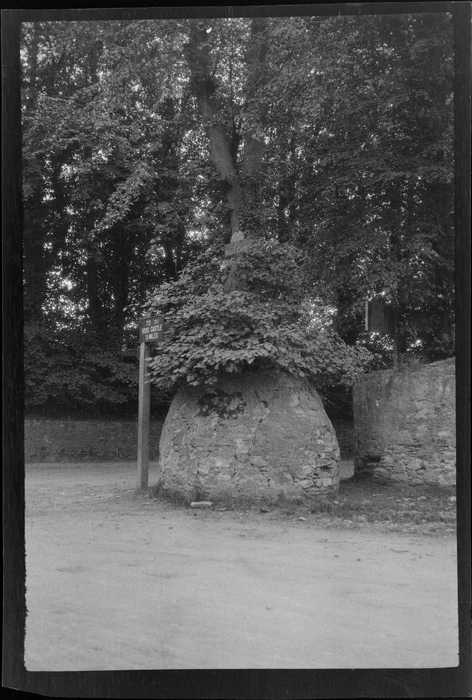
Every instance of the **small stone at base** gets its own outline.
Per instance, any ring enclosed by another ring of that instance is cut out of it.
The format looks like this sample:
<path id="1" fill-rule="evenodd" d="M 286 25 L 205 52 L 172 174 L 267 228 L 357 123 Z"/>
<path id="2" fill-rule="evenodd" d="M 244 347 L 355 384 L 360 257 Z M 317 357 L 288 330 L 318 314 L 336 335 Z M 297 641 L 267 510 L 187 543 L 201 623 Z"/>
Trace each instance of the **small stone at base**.
<path id="1" fill-rule="evenodd" d="M 209 501 L 202 501 L 198 502 L 191 502 L 190 506 L 193 508 L 205 508 L 212 507 L 213 503 Z"/>

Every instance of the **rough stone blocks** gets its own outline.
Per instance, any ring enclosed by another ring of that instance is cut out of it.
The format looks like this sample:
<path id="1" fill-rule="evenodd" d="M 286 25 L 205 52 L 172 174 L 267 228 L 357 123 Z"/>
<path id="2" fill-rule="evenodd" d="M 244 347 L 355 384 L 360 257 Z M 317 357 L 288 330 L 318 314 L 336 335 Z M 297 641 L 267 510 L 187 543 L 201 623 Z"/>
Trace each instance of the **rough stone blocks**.
<path id="1" fill-rule="evenodd" d="M 360 378 L 354 386 L 354 427 L 356 446 L 355 473 L 370 473 L 381 478 L 417 484 L 425 483 L 454 484 L 456 476 L 455 447 L 455 369 L 454 358 L 400 371 L 380 371 Z"/>
<path id="2" fill-rule="evenodd" d="M 268 503 L 283 499 L 304 499 L 325 491 L 336 490 L 339 485 L 339 449 L 335 433 L 316 390 L 307 380 L 279 372 L 262 373 L 248 372 L 243 374 L 223 376 L 214 390 L 204 391 L 189 387 L 182 388 L 173 400 L 161 435 L 160 450 L 161 475 L 160 487 L 163 492 L 176 493 L 189 501 L 226 499 Z"/>

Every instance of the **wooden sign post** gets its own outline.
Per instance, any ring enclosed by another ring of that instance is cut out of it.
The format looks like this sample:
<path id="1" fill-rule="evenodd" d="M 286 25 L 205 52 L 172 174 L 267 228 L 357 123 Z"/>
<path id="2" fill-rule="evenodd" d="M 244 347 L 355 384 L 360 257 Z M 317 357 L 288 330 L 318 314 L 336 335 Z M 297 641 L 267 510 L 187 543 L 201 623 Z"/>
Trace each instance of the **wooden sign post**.
<path id="1" fill-rule="evenodd" d="M 149 459 L 149 438 L 150 416 L 150 384 L 146 380 L 146 369 L 147 361 L 150 356 L 149 346 L 147 342 L 141 342 L 140 347 L 139 388 L 138 427 L 137 475 L 137 485 L 138 489 L 147 489 L 148 485 Z"/>
<path id="2" fill-rule="evenodd" d="M 150 384 L 146 377 L 148 361 L 150 357 L 150 343 L 164 339 L 164 316 L 159 316 L 143 318 L 139 320 L 140 343 L 139 389 L 138 424 L 137 474 L 137 488 L 144 490 L 148 488 L 149 461 L 150 403 Z"/>

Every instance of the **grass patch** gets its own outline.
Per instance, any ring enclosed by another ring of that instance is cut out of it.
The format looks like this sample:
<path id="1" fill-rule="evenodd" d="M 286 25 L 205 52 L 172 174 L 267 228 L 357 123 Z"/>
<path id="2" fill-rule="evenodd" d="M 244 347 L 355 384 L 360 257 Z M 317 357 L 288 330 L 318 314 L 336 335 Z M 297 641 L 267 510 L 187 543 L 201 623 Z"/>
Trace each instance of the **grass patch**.
<path id="1" fill-rule="evenodd" d="M 392 484 L 381 484 L 366 480 L 350 479 L 342 482 L 338 492 L 325 497 L 310 510 L 314 514 L 327 512 L 331 515 L 343 519 L 350 519 L 354 521 L 395 525 L 413 525 L 436 524 L 440 529 L 455 528 L 456 510 L 455 487 L 430 484 L 415 486 Z"/>
<path id="2" fill-rule="evenodd" d="M 455 487 L 434 485 L 411 486 L 388 483 L 382 484 L 365 479 L 361 480 L 349 479 L 341 482 L 339 490 L 313 497 L 310 501 L 300 502 L 282 502 L 270 508 L 274 516 L 319 519 L 334 526 L 371 524 L 395 529 L 421 533 L 449 534 L 455 531 L 456 515 Z"/>
<path id="3" fill-rule="evenodd" d="M 174 506 L 189 506 L 192 499 L 179 492 L 164 488 L 159 481 L 157 484 L 149 488 L 148 491 L 149 497 L 155 500 L 162 500 Z"/>
<path id="4" fill-rule="evenodd" d="M 256 513 L 266 513 L 273 517 L 309 519 L 319 519 L 324 522 L 328 521 L 334 526 L 353 526 L 364 523 L 413 532 L 425 532 L 449 534 L 455 531 L 456 515 L 455 487 L 430 484 L 414 486 L 395 483 L 380 483 L 367 479 L 351 479 L 341 481 L 339 490 L 317 495 L 308 500 L 281 493 L 276 500 L 261 499 L 255 494 L 253 499 L 243 496 L 236 496 L 224 490 L 210 497 L 196 492 L 186 495 L 165 489 L 159 483 L 148 490 L 150 497 L 178 507 L 189 507 L 192 501 L 209 500 L 214 504 L 208 511 L 240 511 Z"/>

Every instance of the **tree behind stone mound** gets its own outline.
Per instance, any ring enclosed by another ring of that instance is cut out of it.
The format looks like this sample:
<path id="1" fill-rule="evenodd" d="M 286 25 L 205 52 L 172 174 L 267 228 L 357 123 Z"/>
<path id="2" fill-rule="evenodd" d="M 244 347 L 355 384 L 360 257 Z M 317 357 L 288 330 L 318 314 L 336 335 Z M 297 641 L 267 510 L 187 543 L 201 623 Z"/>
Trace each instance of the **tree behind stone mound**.
<path id="1" fill-rule="evenodd" d="M 151 378 L 161 391 L 175 393 L 161 443 L 161 464 L 163 484 L 188 499 L 193 494 L 251 496 L 257 482 L 258 500 L 283 493 L 287 480 L 293 497 L 302 491 L 337 486 L 339 453 L 334 431 L 312 386 L 282 388 L 280 373 L 308 381 L 331 375 L 341 375 L 349 382 L 368 356 L 348 346 L 326 329 L 318 330 L 310 323 L 313 311 L 309 303 L 301 257 L 294 245 L 275 240 L 264 230 L 261 188 L 263 176 L 264 144 L 261 129 L 264 111 L 255 96 L 268 79 L 269 24 L 266 18 L 254 18 L 247 36 L 241 78 L 246 103 L 253 106 L 245 116 L 242 149 L 229 138 L 224 122 L 224 101 L 212 58 L 212 28 L 203 21 L 193 21 L 184 52 L 191 75 L 190 86 L 206 129 L 211 158 L 223 191 L 228 214 L 229 231 L 215 238 L 241 247 L 228 263 L 220 247 L 214 247 L 185 269 L 177 281 L 164 284 L 147 304 L 147 312 L 163 314 L 169 329 L 166 342 L 160 345 L 150 363 Z M 284 391 L 293 413 L 292 422 L 303 412 L 308 432 L 312 428 L 317 438 L 297 445 L 297 469 L 292 473 L 286 464 L 273 465 L 281 449 L 276 443 L 280 429 L 271 430 L 271 421 L 280 424 L 280 407 L 275 411 L 276 396 Z M 202 399 L 210 388 L 219 389 L 225 405 L 231 406 L 238 395 L 238 375 L 240 379 L 242 416 L 223 416 Z M 251 394 L 247 373 L 265 374 L 268 401 Z M 260 441 L 252 424 L 269 426 L 270 441 Z M 252 479 L 262 461 L 267 460 L 259 479 Z M 233 421 L 230 442 L 222 437 L 228 434 L 226 421 Z M 320 469 L 329 470 L 329 477 L 322 478 Z M 237 380 L 227 384 L 229 374 Z M 262 456 L 262 443 L 269 445 Z M 199 458 L 193 458 L 198 443 Z M 254 410 L 255 400 L 263 404 Z M 299 406 L 307 404 L 306 414 Z M 194 386 L 202 396 L 196 398 Z M 194 405 L 195 411 L 184 408 Z"/>

